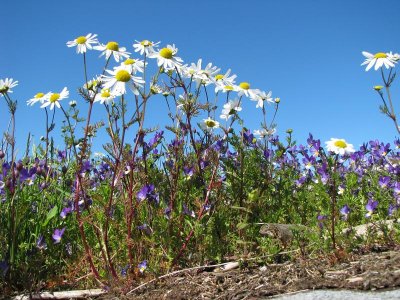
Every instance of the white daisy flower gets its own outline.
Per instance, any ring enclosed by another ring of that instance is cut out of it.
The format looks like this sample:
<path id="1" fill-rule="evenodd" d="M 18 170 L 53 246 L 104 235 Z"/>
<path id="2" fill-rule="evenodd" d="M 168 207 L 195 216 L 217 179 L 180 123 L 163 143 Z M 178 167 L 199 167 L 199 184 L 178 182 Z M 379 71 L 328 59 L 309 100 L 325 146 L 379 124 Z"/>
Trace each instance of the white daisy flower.
<path id="1" fill-rule="evenodd" d="M 89 48 L 89 50 L 93 49 L 92 45 L 90 44 L 97 44 L 99 43 L 97 39 L 97 34 L 92 34 L 90 33 L 85 36 L 80 36 L 73 40 L 74 41 L 69 41 L 65 44 L 69 47 L 73 47 L 77 46 L 76 51 L 79 55 L 79 53 L 85 53 Z"/>
<path id="2" fill-rule="evenodd" d="M 220 116 L 221 119 L 227 120 L 236 112 L 238 112 L 242 110 L 242 107 L 240 107 L 240 103 L 239 99 L 234 99 L 236 100 L 229 100 L 225 105 L 224 103 L 222 113 Z"/>
<path id="3" fill-rule="evenodd" d="M 93 47 L 95 50 L 102 51 L 102 53 L 100 57 L 104 55 L 106 56 L 107 61 L 112 54 L 116 62 L 118 62 L 121 60 L 119 59 L 128 58 L 131 53 L 127 52 L 125 47 L 119 47 L 119 43 L 112 41 L 111 41 L 106 44 L 107 45 L 101 44 L 98 46 Z"/>
<path id="4" fill-rule="evenodd" d="M 157 63 L 158 67 L 163 67 L 166 71 L 175 69 L 175 67 L 180 67 L 183 60 L 179 57 L 174 56 L 177 54 L 178 50 L 179 49 L 174 46 L 176 45 L 167 45 L 167 47 L 161 49 L 157 52 L 155 52 L 149 55 L 150 58 L 157 58 Z"/>
<path id="5" fill-rule="evenodd" d="M 138 59 L 135 59 L 129 58 L 120 64 L 119 68 L 127 70 L 129 73 L 134 74 L 138 72 L 139 72 L 143 73 L 144 67 L 145 65 L 143 61 Z"/>
<path id="6" fill-rule="evenodd" d="M 238 95 L 240 96 L 244 95 L 248 97 L 252 95 L 254 92 L 254 90 L 250 89 L 250 84 L 247 82 L 241 82 L 237 87 Z"/>
<path id="7" fill-rule="evenodd" d="M 157 42 L 155 43 L 148 40 L 143 40 L 140 42 L 136 40 L 134 41 L 137 43 L 133 44 L 134 49 L 135 47 L 135 52 L 139 52 L 142 56 L 144 53 L 148 56 L 151 54 L 155 53 L 157 51 L 153 48 L 157 48 L 160 42 Z"/>
<path id="8" fill-rule="evenodd" d="M 374 54 L 372 54 L 368 52 L 363 51 L 362 53 L 366 58 L 366 60 L 360 65 L 364 65 L 368 64 L 365 71 L 367 71 L 372 68 L 375 64 L 375 70 L 377 70 L 384 65 L 388 70 L 389 68 L 390 67 L 394 67 L 394 63 L 398 62 L 396 60 L 391 53 L 385 53 L 381 52 Z"/>
<path id="9" fill-rule="evenodd" d="M 338 154 L 342 155 L 351 153 L 355 152 L 354 148 L 352 144 L 349 144 L 343 139 L 330 138 L 332 139 L 329 141 L 325 142 L 327 150 L 336 154 Z"/>
<path id="10" fill-rule="evenodd" d="M 104 90 L 105 89 L 110 89 L 110 93 L 114 95 L 119 95 L 126 94 L 126 84 L 130 87 L 132 91 L 135 95 L 139 95 L 138 87 L 143 87 L 144 81 L 142 78 L 131 75 L 127 70 L 115 67 L 113 71 L 107 70 L 105 71 L 112 76 L 103 75 L 102 80 Z"/>
<path id="11" fill-rule="evenodd" d="M 209 117 L 207 119 L 203 119 L 203 123 L 200 124 L 200 127 L 204 130 L 209 132 L 213 130 L 214 129 L 219 128 L 220 125 L 219 122 L 214 120 Z"/>
<path id="12" fill-rule="evenodd" d="M 103 88 L 100 93 L 95 96 L 94 102 L 100 102 L 100 104 L 104 104 L 104 103 L 108 104 L 113 101 L 113 99 L 117 96 L 113 94 L 112 94 L 109 88 Z"/>
<path id="13" fill-rule="evenodd" d="M 264 102 L 266 101 L 270 103 L 274 103 L 273 99 L 272 98 L 272 92 L 270 91 L 267 93 L 258 89 L 255 89 L 250 95 L 250 100 L 254 101 L 258 101 L 257 102 L 256 108 L 263 108 L 264 106 Z"/>
<path id="14" fill-rule="evenodd" d="M 216 85 L 215 89 L 215 93 L 219 92 L 217 91 L 222 91 L 224 86 L 231 86 L 235 85 L 235 80 L 237 76 L 235 74 L 231 76 L 230 75 L 231 70 L 229 68 L 225 74 L 218 74 L 214 76 L 213 80 L 215 85 Z"/>
<path id="15" fill-rule="evenodd" d="M 77 101 L 73 100 L 69 102 L 69 106 L 72 107 L 76 107 L 77 103 Z"/>
<path id="16" fill-rule="evenodd" d="M 13 79 L 11 78 L 7 78 L 5 79 L 0 79 L 0 94 L 10 93 L 14 92 L 11 89 L 18 85 L 18 81 L 13 81 Z"/>
<path id="17" fill-rule="evenodd" d="M 49 97 L 50 93 L 45 94 L 41 92 L 39 92 L 32 98 L 27 101 L 27 105 L 33 106 L 35 103 L 40 102 L 42 105 L 45 102 L 48 97 Z"/>
<path id="18" fill-rule="evenodd" d="M 64 89 L 59 93 L 49 93 L 48 97 L 44 100 L 46 101 L 41 105 L 41 108 L 46 108 L 44 107 L 50 106 L 50 110 L 54 110 L 54 106 L 56 106 L 59 108 L 61 107 L 59 101 L 68 97 L 69 96 L 69 92 L 65 86 Z"/>
<path id="19" fill-rule="evenodd" d="M 259 139 L 262 139 L 266 137 L 267 136 L 273 136 L 271 135 L 275 134 L 276 130 L 277 129 L 273 128 L 269 130 L 267 130 L 263 128 L 264 129 L 258 130 L 254 130 L 253 133 L 254 135 L 259 136 Z"/>

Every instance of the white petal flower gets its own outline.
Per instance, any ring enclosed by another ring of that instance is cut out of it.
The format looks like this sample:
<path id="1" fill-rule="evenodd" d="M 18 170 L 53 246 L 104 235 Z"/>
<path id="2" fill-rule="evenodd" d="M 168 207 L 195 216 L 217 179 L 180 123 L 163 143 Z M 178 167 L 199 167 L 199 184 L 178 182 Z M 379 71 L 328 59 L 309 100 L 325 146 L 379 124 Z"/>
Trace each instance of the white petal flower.
<path id="1" fill-rule="evenodd" d="M 254 90 L 252 89 L 250 89 L 250 84 L 247 82 L 242 82 L 237 86 L 238 96 L 246 95 L 244 96 L 250 97 L 254 92 Z"/>
<path id="2" fill-rule="evenodd" d="M 250 100 L 254 101 L 258 101 L 257 102 L 256 108 L 263 108 L 264 106 L 264 102 L 266 101 L 270 103 L 274 103 L 274 102 L 272 98 L 272 93 L 271 91 L 267 93 L 258 89 L 256 89 L 252 91 L 254 92 L 252 93 L 250 93 Z"/>
<path id="3" fill-rule="evenodd" d="M 155 43 L 148 40 L 143 40 L 140 42 L 136 40 L 134 41 L 137 43 L 133 44 L 134 49 L 135 47 L 135 52 L 139 52 L 141 55 L 145 54 L 148 56 L 156 52 L 155 48 L 157 48 L 160 42 L 157 42 Z"/>
<path id="4" fill-rule="evenodd" d="M 203 123 L 200 124 L 200 127 L 204 130 L 209 132 L 213 130 L 214 129 L 219 128 L 220 125 L 219 122 L 214 120 L 209 117 L 207 119 L 203 119 Z"/>
<path id="5" fill-rule="evenodd" d="M 41 105 L 41 108 L 46 108 L 44 107 L 50 106 L 50 110 L 53 110 L 55 105 L 56 106 L 59 108 L 61 107 L 59 101 L 61 101 L 63 99 L 68 98 L 69 94 L 69 92 L 65 86 L 64 89 L 59 93 L 49 93 L 48 97 L 44 100 L 46 101 Z"/>
<path id="6" fill-rule="evenodd" d="M 236 100 L 229 100 L 225 105 L 224 103 L 222 113 L 220 116 L 221 119 L 228 120 L 231 116 L 237 112 L 242 110 L 241 106 L 240 108 L 240 103 L 239 99 L 234 99 Z"/>
<path id="7" fill-rule="evenodd" d="M 27 101 L 27 105 L 29 105 L 33 106 L 35 103 L 40 102 L 42 105 L 45 102 L 50 95 L 50 93 L 45 94 L 41 92 L 39 92 L 32 98 Z"/>
<path id="8" fill-rule="evenodd" d="M 129 73 L 134 74 L 138 72 L 139 72 L 143 73 L 144 67 L 145 65 L 143 61 L 138 59 L 135 59 L 129 58 L 120 64 L 119 68 L 127 70 Z"/>
<path id="9" fill-rule="evenodd" d="M 188 67 L 182 68 L 182 73 L 183 71 L 185 77 L 190 78 L 191 78 L 196 82 L 197 86 L 197 88 L 200 84 L 207 85 L 211 83 L 214 77 L 219 71 L 220 69 L 215 66 L 212 66 L 212 63 L 208 63 L 204 69 L 203 70 L 201 66 L 202 62 L 202 59 L 199 59 L 197 63 L 197 64 L 192 63 L 190 67 Z"/>
<path id="10" fill-rule="evenodd" d="M 222 91 L 224 86 L 234 86 L 235 84 L 235 80 L 237 76 L 238 75 L 230 75 L 231 70 L 229 68 L 225 74 L 219 74 L 215 75 L 213 80 L 216 86 L 215 89 L 215 93 L 216 93 L 221 90 Z"/>
<path id="11" fill-rule="evenodd" d="M 258 130 L 254 130 L 253 133 L 254 135 L 259 136 L 259 139 L 262 139 L 266 137 L 267 136 L 271 136 L 275 134 L 276 133 L 276 129 L 274 128 L 270 128 L 272 129 L 267 130 L 263 128 L 264 129 Z"/>
<path id="12" fill-rule="evenodd" d="M 367 71 L 373 67 L 375 64 L 375 70 L 377 70 L 384 65 L 388 70 L 390 67 L 394 67 L 394 64 L 397 62 L 393 54 L 380 52 L 375 54 L 372 54 L 368 52 L 363 51 L 362 53 L 366 58 L 366 60 L 360 65 L 364 65 L 368 64 L 365 71 Z"/>
<path id="13" fill-rule="evenodd" d="M 180 57 L 177 57 L 176 55 L 179 49 L 174 46 L 176 45 L 167 45 L 167 47 L 161 49 L 157 52 L 153 53 L 148 56 L 151 58 L 157 58 L 157 63 L 158 67 L 163 67 L 166 71 L 175 69 L 176 66 L 178 69 L 183 61 Z"/>
<path id="14" fill-rule="evenodd" d="M 325 142 L 327 150 L 336 154 L 338 154 L 342 155 L 351 153 L 355 152 L 354 148 L 352 144 L 349 144 L 343 139 L 330 138 L 332 139 L 329 141 Z"/>
<path id="15" fill-rule="evenodd" d="M 100 57 L 104 55 L 106 56 L 107 61 L 112 54 L 114 58 L 116 62 L 117 62 L 121 61 L 119 60 L 125 58 L 129 58 L 130 53 L 126 51 L 126 47 L 119 47 L 119 43 L 112 41 L 111 41 L 106 44 L 107 45 L 101 44 L 98 46 L 93 47 L 95 50 L 102 51 L 102 53 Z"/>
<path id="16" fill-rule="evenodd" d="M 138 87 L 143 87 L 144 81 L 142 78 L 131 75 L 127 70 L 115 67 L 113 71 L 107 70 L 106 71 L 110 76 L 103 75 L 102 80 L 104 90 L 105 89 L 110 89 L 111 94 L 116 95 L 121 95 L 126 94 L 126 84 L 130 87 L 132 91 L 135 95 L 139 95 Z"/>
<path id="17" fill-rule="evenodd" d="M 105 104 L 104 103 L 108 104 L 113 101 L 113 100 L 117 95 L 112 94 L 109 88 L 103 88 L 100 93 L 95 96 L 94 102 L 98 102 L 98 100 L 101 104 Z"/>
<path id="18" fill-rule="evenodd" d="M 77 47 L 76 50 L 77 53 L 85 53 L 89 48 L 89 50 L 93 49 L 92 44 L 98 44 L 97 35 L 98 34 L 92 34 L 90 33 L 85 36 L 80 36 L 75 39 L 72 41 L 68 41 L 67 44 L 68 47 Z"/>
<path id="19" fill-rule="evenodd" d="M 7 78 L 5 79 L 0 79 L 0 94 L 10 93 L 14 92 L 11 89 L 18 85 L 18 81 L 13 81 L 13 79 L 11 78 Z"/>

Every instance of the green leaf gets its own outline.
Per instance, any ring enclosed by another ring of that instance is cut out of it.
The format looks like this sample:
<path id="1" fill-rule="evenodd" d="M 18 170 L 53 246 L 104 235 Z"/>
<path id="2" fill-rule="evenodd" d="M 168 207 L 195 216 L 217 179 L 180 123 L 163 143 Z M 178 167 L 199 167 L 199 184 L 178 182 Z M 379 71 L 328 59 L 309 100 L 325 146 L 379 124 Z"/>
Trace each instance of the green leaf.
<path id="1" fill-rule="evenodd" d="M 237 224 L 237 229 L 241 230 L 246 228 L 247 226 L 248 228 L 248 223 L 241 222 Z"/>
<path id="2" fill-rule="evenodd" d="M 47 214 L 46 219 L 43 223 L 43 224 L 41 225 L 46 226 L 50 220 L 56 216 L 58 212 L 58 208 L 56 204 Z"/>

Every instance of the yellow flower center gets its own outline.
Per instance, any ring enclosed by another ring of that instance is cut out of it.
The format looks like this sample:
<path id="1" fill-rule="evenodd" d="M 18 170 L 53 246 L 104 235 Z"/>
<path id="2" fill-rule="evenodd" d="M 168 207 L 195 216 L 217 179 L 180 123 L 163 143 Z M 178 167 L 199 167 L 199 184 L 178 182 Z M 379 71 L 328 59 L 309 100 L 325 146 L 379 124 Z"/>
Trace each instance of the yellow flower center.
<path id="1" fill-rule="evenodd" d="M 239 84 L 239 88 L 240 87 L 245 90 L 251 89 L 250 88 L 250 84 L 247 82 L 242 82 Z"/>
<path id="2" fill-rule="evenodd" d="M 215 76 L 215 80 L 220 80 L 224 78 L 224 75 L 220 74 L 219 74 Z"/>
<path id="3" fill-rule="evenodd" d="M 120 70 L 116 73 L 115 78 L 118 80 L 116 81 L 124 82 L 128 82 L 131 78 L 130 73 L 125 70 Z"/>
<path id="4" fill-rule="evenodd" d="M 172 59 L 173 55 L 173 51 L 171 49 L 167 48 L 162 48 L 164 49 L 161 49 L 159 53 L 161 57 L 165 58 L 166 59 Z"/>
<path id="5" fill-rule="evenodd" d="M 205 122 L 206 126 L 212 128 L 216 126 L 216 122 L 213 120 L 206 120 Z"/>
<path id="6" fill-rule="evenodd" d="M 374 90 L 379 91 L 384 87 L 382 86 L 374 86 L 374 88 L 373 86 Z"/>
<path id="7" fill-rule="evenodd" d="M 131 58 L 127 59 L 124 61 L 125 66 L 126 65 L 131 65 L 135 63 L 135 60 L 133 59 L 129 59 Z"/>
<path id="8" fill-rule="evenodd" d="M 280 103 L 280 98 L 275 98 L 274 102 L 278 104 Z"/>
<path id="9" fill-rule="evenodd" d="M 55 93 L 51 95 L 49 99 L 50 102 L 53 103 L 57 102 L 59 100 L 60 96 L 60 94 L 56 93 Z"/>
<path id="10" fill-rule="evenodd" d="M 151 42 L 148 40 L 144 40 L 140 42 L 141 45 L 145 47 L 147 47 L 152 46 L 152 42 Z"/>
<path id="11" fill-rule="evenodd" d="M 229 85 L 228 85 L 224 87 L 226 89 L 224 90 L 231 91 L 235 89 L 231 86 Z"/>
<path id="12" fill-rule="evenodd" d="M 106 49 L 114 51 L 119 51 L 119 44 L 116 42 L 110 41 L 112 42 L 108 42 L 106 46 Z"/>
<path id="13" fill-rule="evenodd" d="M 9 89 L 9 87 L 7 86 L 2 86 L 4 87 L 0 87 L 0 93 L 4 93 L 5 94 Z"/>
<path id="14" fill-rule="evenodd" d="M 342 140 L 338 140 L 334 142 L 334 145 L 339 148 L 346 148 L 347 146 L 346 142 Z"/>
<path id="15" fill-rule="evenodd" d="M 38 93 L 33 97 L 37 99 L 38 99 L 43 97 L 44 95 L 44 93 Z"/>
<path id="16" fill-rule="evenodd" d="M 79 37 L 75 39 L 75 42 L 78 44 L 84 44 L 87 40 L 88 39 L 84 36 L 79 36 Z"/>
<path id="17" fill-rule="evenodd" d="M 374 58 L 378 58 L 376 59 L 381 58 L 387 58 L 387 55 L 385 53 L 379 52 L 381 53 L 376 53 L 374 56 Z"/>
<path id="18" fill-rule="evenodd" d="M 102 98 L 109 98 L 111 96 L 110 91 L 109 89 L 103 89 L 101 95 Z"/>

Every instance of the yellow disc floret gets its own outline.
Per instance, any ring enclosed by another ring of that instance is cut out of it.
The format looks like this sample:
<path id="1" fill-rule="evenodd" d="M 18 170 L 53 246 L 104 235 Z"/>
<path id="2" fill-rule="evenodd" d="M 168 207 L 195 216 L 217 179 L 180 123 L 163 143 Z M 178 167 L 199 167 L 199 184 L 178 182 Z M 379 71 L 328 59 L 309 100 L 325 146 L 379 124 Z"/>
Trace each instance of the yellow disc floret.
<path id="1" fill-rule="evenodd" d="M 216 122 L 214 120 L 208 119 L 204 121 L 206 122 L 205 123 L 207 127 L 212 128 L 216 126 Z"/>
<path id="2" fill-rule="evenodd" d="M 75 42 L 78 44 L 82 44 L 86 43 L 87 39 L 85 36 L 79 36 L 79 37 L 75 39 Z"/>
<path id="3" fill-rule="evenodd" d="M 247 82 L 241 82 L 239 85 L 239 87 L 245 90 L 251 89 L 250 88 L 250 84 Z"/>
<path id="4" fill-rule="evenodd" d="M 44 95 L 44 93 L 38 93 L 33 97 L 37 99 L 38 99 L 43 97 Z"/>
<path id="5" fill-rule="evenodd" d="M 116 42 L 111 41 L 107 43 L 106 48 L 107 50 L 118 51 L 119 51 L 119 44 Z"/>
<path id="6" fill-rule="evenodd" d="M 49 99 L 50 102 L 53 103 L 57 102 L 59 100 L 60 96 L 60 94 L 56 93 L 53 94 L 52 93 Z"/>
<path id="7" fill-rule="evenodd" d="M 166 59 L 172 59 L 173 55 L 173 51 L 169 48 L 165 48 L 161 49 L 159 53 L 161 57 L 165 58 Z"/>
<path id="8" fill-rule="evenodd" d="M 111 96 L 110 91 L 109 89 L 103 89 L 101 95 L 102 98 L 109 98 Z"/>
<path id="9" fill-rule="evenodd" d="M 233 91 L 234 89 L 232 86 L 228 85 L 223 88 L 227 91 Z"/>
<path id="10" fill-rule="evenodd" d="M 120 70 L 116 73 L 115 77 L 117 81 L 124 82 L 128 82 L 131 78 L 130 73 L 125 70 Z"/>
<path id="11" fill-rule="evenodd" d="M 221 74 L 217 74 L 215 77 L 215 80 L 222 80 L 224 77 L 225 76 Z"/>
<path id="12" fill-rule="evenodd" d="M 381 58 L 387 58 L 387 55 L 385 53 L 379 52 L 380 53 L 376 53 L 374 56 L 374 58 L 378 58 L 376 59 Z"/>
<path id="13" fill-rule="evenodd" d="M 343 149 L 347 147 L 347 145 L 345 141 L 341 140 L 338 140 L 334 142 L 334 145 L 339 148 L 343 148 Z"/>
<path id="14" fill-rule="evenodd" d="M 130 58 L 129 58 L 125 60 L 124 63 L 126 65 L 131 65 L 135 63 L 135 60 Z"/>
<path id="15" fill-rule="evenodd" d="M 147 47 L 152 46 L 152 42 L 151 42 L 148 40 L 144 40 L 140 42 L 141 45 L 145 47 Z"/>
<path id="16" fill-rule="evenodd" d="M 382 86 L 377 85 L 377 86 L 372 87 L 375 89 L 373 90 L 379 91 L 384 87 Z"/>

